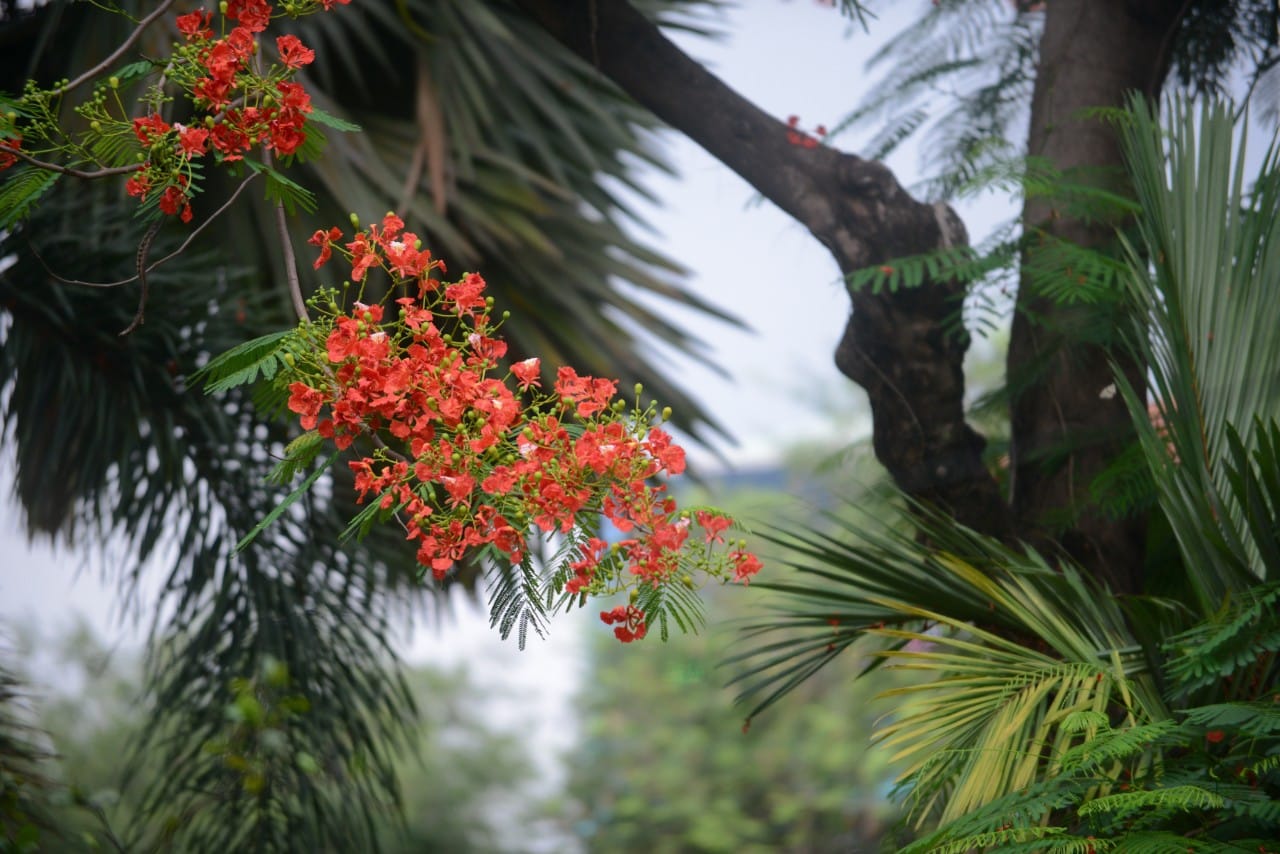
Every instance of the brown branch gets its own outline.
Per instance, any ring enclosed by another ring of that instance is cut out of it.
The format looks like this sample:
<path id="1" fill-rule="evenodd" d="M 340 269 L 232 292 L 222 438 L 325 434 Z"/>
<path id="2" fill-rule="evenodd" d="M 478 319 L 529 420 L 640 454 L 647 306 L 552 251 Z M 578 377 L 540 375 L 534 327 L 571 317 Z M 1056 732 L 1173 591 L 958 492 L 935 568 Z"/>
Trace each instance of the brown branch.
<path id="1" fill-rule="evenodd" d="M 84 179 L 90 180 L 135 172 L 144 168 L 144 164 L 135 164 L 127 166 L 106 168 L 89 172 L 75 169 L 40 160 L 10 145 L 0 142 L 0 151 L 14 156 L 41 169 Z"/>
<path id="2" fill-rule="evenodd" d="M 226 201 L 189 234 L 177 249 L 147 266 L 145 270 L 148 274 L 179 255 L 186 249 L 193 240 L 219 216 L 228 209 L 248 184 L 256 177 L 258 173 L 251 173 L 238 185 L 236 189 Z M 54 272 L 45 261 L 29 238 L 28 243 L 33 255 L 45 270 L 47 274 L 59 282 L 66 284 L 84 286 L 94 288 L 112 288 L 122 286 L 139 280 L 140 274 L 113 282 L 95 282 L 67 279 Z"/>
<path id="3" fill-rule="evenodd" d="M 162 220 L 155 220 L 143 236 L 138 249 L 137 256 L 138 281 L 140 282 L 140 292 L 138 305 L 134 317 L 128 326 L 118 334 L 122 337 L 127 336 L 139 327 L 144 321 L 145 308 L 149 293 L 149 285 L 146 275 L 147 261 L 150 250 L 162 224 Z"/>
<path id="4" fill-rule="evenodd" d="M 516 0 L 520 6 L 558 40 L 654 114 L 687 135 L 804 226 L 829 249 L 844 274 L 892 259 L 968 242 L 963 225 L 951 209 L 913 200 L 884 165 L 829 148 L 795 145 L 788 137 L 788 127 L 739 95 L 676 46 L 625 0 Z M 950 279 L 888 293 L 851 292 L 852 316 L 836 352 L 837 367 L 867 390 L 873 414 L 875 452 L 900 487 L 915 498 L 943 506 L 971 528 L 1005 537 L 1012 530 L 1008 508 L 980 455 L 986 442 L 965 422 L 963 360 L 969 339 L 943 331 L 960 306 L 964 284 Z"/>
<path id="5" fill-rule="evenodd" d="M 305 299 L 302 293 L 295 255 L 289 233 L 283 201 L 277 200 L 274 214 L 277 233 L 284 259 L 287 287 L 292 305 L 299 320 L 308 323 L 309 317 Z M 268 148 L 264 145 L 262 152 L 264 164 L 270 168 L 273 161 Z"/>

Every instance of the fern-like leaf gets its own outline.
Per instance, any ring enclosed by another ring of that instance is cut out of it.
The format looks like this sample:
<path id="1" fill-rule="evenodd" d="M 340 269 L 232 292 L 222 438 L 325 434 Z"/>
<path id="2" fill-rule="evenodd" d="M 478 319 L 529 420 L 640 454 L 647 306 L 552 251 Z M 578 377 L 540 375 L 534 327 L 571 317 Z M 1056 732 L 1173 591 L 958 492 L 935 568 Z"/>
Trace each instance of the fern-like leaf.
<path id="1" fill-rule="evenodd" d="M 10 175 L 0 188 L 0 228 L 8 229 L 28 216 L 33 206 L 57 183 L 60 176 L 58 173 L 32 167 L 23 167 Z"/>
<path id="2" fill-rule="evenodd" d="M 261 376 L 266 379 L 274 377 L 279 367 L 279 359 L 283 356 L 287 339 L 295 330 L 286 330 L 266 335 L 241 344 L 213 358 L 202 368 L 192 374 L 188 379 L 192 382 L 203 382 L 207 393 L 214 394 L 239 386 L 254 382 Z"/>

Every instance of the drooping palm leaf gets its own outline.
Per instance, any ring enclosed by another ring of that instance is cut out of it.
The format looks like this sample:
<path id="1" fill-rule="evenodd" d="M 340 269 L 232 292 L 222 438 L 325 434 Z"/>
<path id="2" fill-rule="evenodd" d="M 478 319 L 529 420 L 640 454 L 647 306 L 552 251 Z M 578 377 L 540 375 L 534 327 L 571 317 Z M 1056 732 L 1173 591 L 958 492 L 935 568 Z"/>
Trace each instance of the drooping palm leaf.
<path id="1" fill-rule="evenodd" d="M 843 539 L 809 533 L 778 539 L 794 548 L 798 579 L 790 583 L 761 584 L 788 594 L 782 610 L 748 630 L 752 636 L 777 638 L 733 659 L 743 668 L 744 695 L 758 699 L 754 713 L 764 709 L 863 634 L 880 639 L 881 657 L 891 666 L 934 674 L 931 680 L 892 691 L 903 705 L 879 734 L 907 764 L 903 777 L 917 820 L 950 819 L 1035 781 L 1046 761 L 1056 761 L 1083 736 L 1060 729 L 1066 716 L 1079 710 L 1125 709 L 1135 720 L 1159 719 L 1168 715 L 1142 649 L 1129 628 L 1126 613 L 1071 567 L 1054 568 L 1036 554 L 1023 554 L 929 516 L 926 544 L 902 534 L 871 534 L 846 528 Z"/>

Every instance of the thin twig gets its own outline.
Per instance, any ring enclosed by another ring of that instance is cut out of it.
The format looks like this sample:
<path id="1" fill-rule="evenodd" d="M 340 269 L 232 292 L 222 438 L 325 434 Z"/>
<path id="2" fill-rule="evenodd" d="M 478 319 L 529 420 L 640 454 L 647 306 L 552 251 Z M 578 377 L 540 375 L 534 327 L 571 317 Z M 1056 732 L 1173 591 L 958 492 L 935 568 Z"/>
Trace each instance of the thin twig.
<path id="1" fill-rule="evenodd" d="M 294 309 L 300 321 L 307 322 L 309 318 L 305 300 L 302 293 L 296 263 L 296 259 L 288 232 L 283 201 L 279 200 L 276 203 L 276 223 L 278 236 L 281 242 L 284 256 L 286 275 L 289 292 Z"/>
<path id="2" fill-rule="evenodd" d="M 8 153 L 41 169 L 84 179 L 94 179 L 124 174 L 141 170 L 145 164 L 133 164 L 126 166 L 106 168 L 93 171 L 83 171 L 40 160 L 22 151 L 0 141 L 0 152 Z"/>
<path id="3" fill-rule="evenodd" d="M 275 208 L 275 216 L 277 232 L 284 258 L 287 286 L 293 307 L 300 321 L 308 323 L 309 317 L 305 299 L 302 294 L 295 256 L 289 234 L 283 200 L 278 199 Z M 272 168 L 272 156 L 265 145 L 262 150 L 263 162 L 268 168 Z"/>
<path id="4" fill-rule="evenodd" d="M 143 18 L 135 29 L 125 41 L 113 52 L 101 62 L 64 86 L 53 91 L 53 95 L 63 95 L 95 77 L 116 63 L 123 54 L 138 40 L 145 29 L 152 23 L 166 13 L 173 4 L 175 0 L 162 0 L 159 6 L 151 13 Z"/>
<path id="5" fill-rule="evenodd" d="M 257 173 L 250 173 L 238 186 L 226 201 L 198 226 L 194 229 L 177 249 L 149 265 L 145 272 L 150 273 L 165 263 L 182 253 L 195 238 L 219 216 L 226 211 L 250 182 L 257 177 Z M 50 276 L 61 283 L 96 288 L 110 288 L 122 286 L 140 280 L 137 274 L 122 280 L 106 283 L 67 279 L 53 271 L 36 249 L 34 243 L 27 239 L 32 253 Z"/>
<path id="6" fill-rule="evenodd" d="M 155 239 L 162 224 L 162 220 L 156 220 L 150 226 L 140 242 L 137 254 L 138 279 L 140 283 L 140 292 L 138 305 L 134 318 L 130 323 L 119 335 L 123 337 L 129 335 L 144 322 L 144 313 L 149 291 L 148 281 L 146 277 L 146 267 L 150 248 Z"/>

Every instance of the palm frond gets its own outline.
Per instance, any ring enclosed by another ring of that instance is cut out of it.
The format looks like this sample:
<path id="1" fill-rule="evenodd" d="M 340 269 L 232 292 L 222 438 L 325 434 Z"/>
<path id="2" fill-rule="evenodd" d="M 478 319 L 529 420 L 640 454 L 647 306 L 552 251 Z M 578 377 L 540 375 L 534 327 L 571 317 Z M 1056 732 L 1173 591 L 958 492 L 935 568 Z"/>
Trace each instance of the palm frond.
<path id="1" fill-rule="evenodd" d="M 1168 516 L 1186 558 L 1187 583 L 1203 615 L 1213 614 L 1227 597 L 1236 597 L 1269 571 L 1244 520 L 1243 497 L 1233 496 L 1232 433 L 1238 435 L 1239 454 L 1258 450 L 1263 432 L 1254 425 L 1272 423 L 1280 414 L 1280 345 L 1274 331 L 1280 323 L 1280 155 L 1274 144 L 1267 153 L 1252 191 L 1245 185 L 1243 133 L 1237 141 L 1230 109 L 1221 103 L 1197 107 L 1178 99 L 1169 104 L 1171 132 L 1166 133 L 1149 107 L 1138 101 L 1131 103 L 1132 119 L 1122 124 L 1124 145 L 1143 216 L 1139 220 L 1143 246 L 1130 248 L 1128 290 L 1140 309 L 1133 344 L 1150 366 L 1153 393 L 1163 426 L 1158 431 L 1146 414 L 1147 402 L 1138 391 L 1121 382 L 1155 477 L 1162 511 Z"/>

